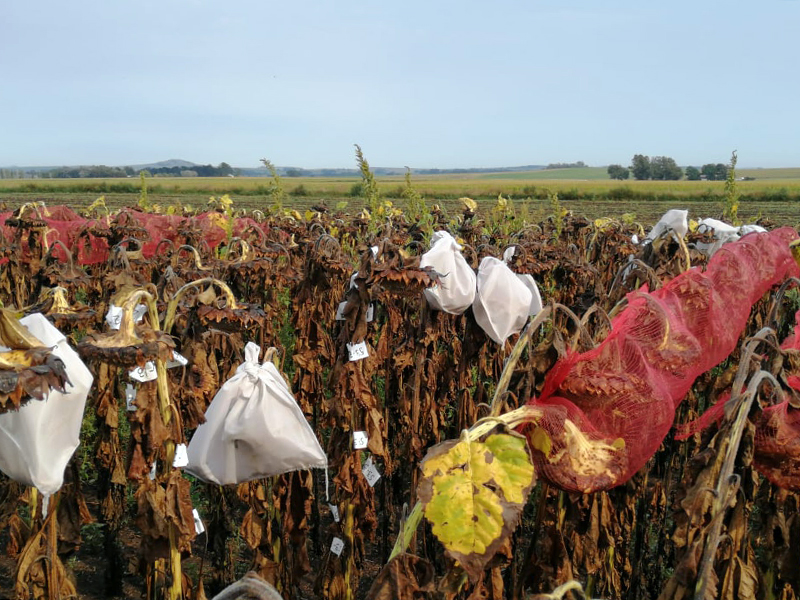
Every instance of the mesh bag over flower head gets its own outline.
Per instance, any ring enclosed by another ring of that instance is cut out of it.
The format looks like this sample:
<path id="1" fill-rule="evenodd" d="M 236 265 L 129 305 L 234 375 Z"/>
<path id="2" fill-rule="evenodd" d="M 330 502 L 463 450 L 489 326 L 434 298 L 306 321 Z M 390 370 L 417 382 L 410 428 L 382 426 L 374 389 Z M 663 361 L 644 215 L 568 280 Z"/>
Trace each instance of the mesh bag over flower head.
<path id="1" fill-rule="evenodd" d="M 628 294 L 628 305 L 612 322 L 612 331 L 598 347 L 581 354 L 572 353 L 559 360 L 547 376 L 541 396 L 528 402 L 544 413 L 538 424 L 527 429 L 539 475 L 563 490 L 586 492 L 607 489 L 625 482 L 655 453 L 672 425 L 676 408 L 698 376 L 720 363 L 733 351 L 750 315 L 751 307 L 774 285 L 799 272 L 788 246 L 798 235 L 789 227 L 766 233 L 752 233 L 717 250 L 704 272 L 695 267 L 680 275 L 655 292 L 644 289 Z"/>

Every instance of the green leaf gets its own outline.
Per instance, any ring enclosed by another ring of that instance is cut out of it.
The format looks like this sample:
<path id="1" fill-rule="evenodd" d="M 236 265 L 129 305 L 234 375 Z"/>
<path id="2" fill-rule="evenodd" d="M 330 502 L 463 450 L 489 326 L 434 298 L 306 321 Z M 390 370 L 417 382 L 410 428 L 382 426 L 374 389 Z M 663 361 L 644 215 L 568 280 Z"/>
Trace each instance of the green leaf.
<path id="1" fill-rule="evenodd" d="M 479 578 L 485 566 L 515 528 L 536 477 L 525 438 L 507 434 L 492 434 L 483 441 L 472 441 L 464 434 L 461 439 L 444 442 L 432 448 L 423 461 L 421 467 L 423 474 L 419 489 L 419 494 L 425 516 L 431 524 L 433 533 L 444 546 L 448 554 L 458 561 L 473 580 Z"/>

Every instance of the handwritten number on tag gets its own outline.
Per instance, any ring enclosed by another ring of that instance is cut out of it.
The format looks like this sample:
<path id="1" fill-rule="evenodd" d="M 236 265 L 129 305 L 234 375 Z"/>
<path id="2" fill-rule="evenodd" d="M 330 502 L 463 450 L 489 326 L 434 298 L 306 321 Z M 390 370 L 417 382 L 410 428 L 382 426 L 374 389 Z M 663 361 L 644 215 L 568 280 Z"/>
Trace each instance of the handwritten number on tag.
<path id="1" fill-rule="evenodd" d="M 349 359 L 351 362 L 361 360 L 367 358 L 369 355 L 366 343 L 363 341 L 357 344 L 352 344 L 348 343 L 347 346 L 349 354 Z"/>
<path id="2" fill-rule="evenodd" d="M 362 449 L 367 448 L 368 444 L 368 437 L 365 431 L 357 431 L 353 433 L 353 449 Z"/>

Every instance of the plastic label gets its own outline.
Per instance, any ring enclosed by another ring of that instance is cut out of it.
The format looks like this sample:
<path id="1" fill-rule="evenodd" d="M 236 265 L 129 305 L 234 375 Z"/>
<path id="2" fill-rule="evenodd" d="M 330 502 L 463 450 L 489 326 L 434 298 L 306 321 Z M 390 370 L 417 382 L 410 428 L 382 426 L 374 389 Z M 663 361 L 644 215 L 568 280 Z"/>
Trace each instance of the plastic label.
<path id="1" fill-rule="evenodd" d="M 368 437 L 366 432 L 362 431 L 357 431 L 353 433 L 353 449 L 363 449 L 367 448 L 368 444 Z"/>
<path id="2" fill-rule="evenodd" d="M 367 358 L 369 355 L 367 347 L 366 342 L 363 341 L 357 344 L 352 344 L 348 343 L 347 347 L 349 354 L 349 360 L 352 362 L 361 360 Z"/>
<path id="3" fill-rule="evenodd" d="M 332 504 L 328 504 L 331 514 L 334 520 L 337 524 L 340 520 L 338 506 Z"/>
<path id="4" fill-rule="evenodd" d="M 189 461 L 188 457 L 188 453 L 186 444 L 178 444 L 175 448 L 175 453 L 173 463 L 173 468 L 179 468 L 187 466 Z"/>
<path id="5" fill-rule="evenodd" d="M 342 552 L 344 549 L 344 541 L 336 536 L 332 541 L 331 548 L 331 552 L 337 556 L 341 556 Z"/>
<path id="6" fill-rule="evenodd" d="M 370 486 L 370 487 L 374 487 L 377 482 L 381 476 L 373 462 L 371 456 L 364 464 L 362 468 L 362 472 Z"/>
<path id="7" fill-rule="evenodd" d="M 127 383 L 125 392 L 126 404 L 126 410 L 129 412 L 135 412 L 139 409 L 134 403 L 136 399 L 136 390 L 132 384 Z"/>
<path id="8" fill-rule="evenodd" d="M 342 301 L 344 302 L 339 303 L 335 317 L 336 320 L 345 320 L 344 313 L 345 308 L 347 304 L 347 301 Z"/>
<path id="9" fill-rule="evenodd" d="M 117 306 L 113 304 L 110 304 L 105 319 L 110 329 L 117 330 L 120 328 L 123 311 L 122 307 Z M 143 304 L 138 304 L 133 311 L 133 317 L 135 322 L 140 322 L 147 311 L 147 307 Z"/>
<path id="10" fill-rule="evenodd" d="M 188 364 L 188 360 L 183 356 L 175 351 L 173 351 L 172 356 L 172 360 L 168 361 L 165 365 L 167 369 L 185 366 Z"/>
<path id="11" fill-rule="evenodd" d="M 205 532 L 205 528 L 203 523 L 197 510 L 197 509 L 193 508 L 192 512 L 196 534 L 199 535 Z"/>
<path id="12" fill-rule="evenodd" d="M 343 301 L 338 305 L 335 320 L 345 320 L 344 311 L 348 301 Z M 374 304 L 371 303 L 367 308 L 366 317 L 366 322 L 369 323 L 373 321 L 374 317 Z"/>
<path id="13" fill-rule="evenodd" d="M 149 360 L 143 367 L 137 367 L 129 372 L 130 379 L 140 382 L 148 382 L 157 379 L 157 373 L 155 363 Z"/>

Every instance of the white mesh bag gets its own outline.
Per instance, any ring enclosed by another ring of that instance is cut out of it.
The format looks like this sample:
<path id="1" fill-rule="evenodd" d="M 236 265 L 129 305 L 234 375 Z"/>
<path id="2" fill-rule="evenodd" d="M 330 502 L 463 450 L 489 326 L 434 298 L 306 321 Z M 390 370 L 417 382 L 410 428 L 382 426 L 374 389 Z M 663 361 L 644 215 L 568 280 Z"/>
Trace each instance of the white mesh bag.
<path id="1" fill-rule="evenodd" d="M 526 322 L 533 305 L 533 294 L 524 282 L 502 261 L 493 257 L 485 257 L 480 264 L 477 276 L 477 292 L 473 307 L 473 311 L 476 321 L 492 340 L 502 345 L 508 337 L 520 331 Z"/>
<path id="2" fill-rule="evenodd" d="M 66 394 L 52 388 L 45 400 L 31 400 L 18 410 L 0 414 L 0 469 L 11 478 L 23 484 L 36 487 L 46 498 L 60 489 L 67 464 L 78 446 L 83 415 L 87 396 L 93 381 L 93 377 L 76 352 L 69 346 L 64 335 L 57 329 L 40 313 L 35 313 L 22 318 L 20 322 L 45 346 L 53 348 L 52 352 L 63 361 L 70 382 L 65 385 Z"/>
<path id="3" fill-rule="evenodd" d="M 453 314 L 462 314 L 474 302 L 476 291 L 476 275 L 461 253 L 462 248 L 450 234 L 444 231 L 436 231 L 432 237 L 430 250 L 421 256 L 420 268 L 430 267 L 440 275 L 438 284 L 424 291 L 425 296 L 431 308 Z"/>
<path id="4" fill-rule="evenodd" d="M 245 348 L 245 360 L 230 379 L 224 383 L 215 396 L 205 414 L 206 422 L 198 427 L 188 446 L 188 464 L 184 469 L 205 481 L 222 485 L 238 483 L 297 470 L 327 467 L 327 458 L 285 381 L 273 363 L 268 361 L 258 365 L 260 347 L 250 341 Z"/>

